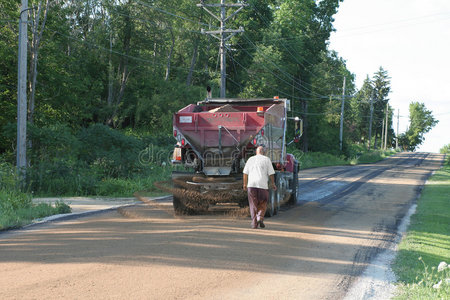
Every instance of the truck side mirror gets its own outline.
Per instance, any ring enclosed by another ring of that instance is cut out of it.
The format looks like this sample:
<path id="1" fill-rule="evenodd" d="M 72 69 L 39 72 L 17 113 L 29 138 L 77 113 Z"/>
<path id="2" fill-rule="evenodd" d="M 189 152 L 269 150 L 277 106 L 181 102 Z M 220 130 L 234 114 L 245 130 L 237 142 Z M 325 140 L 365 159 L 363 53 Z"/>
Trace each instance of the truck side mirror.
<path id="1" fill-rule="evenodd" d="M 295 117 L 294 120 L 294 142 L 299 142 L 300 137 L 303 135 L 303 120 L 298 117 Z"/>

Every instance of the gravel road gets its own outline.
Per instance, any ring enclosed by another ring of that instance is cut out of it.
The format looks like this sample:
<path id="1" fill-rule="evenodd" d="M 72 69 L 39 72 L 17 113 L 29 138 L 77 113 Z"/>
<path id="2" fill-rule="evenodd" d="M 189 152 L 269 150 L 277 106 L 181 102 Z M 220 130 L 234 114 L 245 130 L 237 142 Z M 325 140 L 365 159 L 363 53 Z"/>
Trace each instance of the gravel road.
<path id="1" fill-rule="evenodd" d="M 0 233 L 0 294 L 2 299 L 124 299 L 343 299 L 351 285 L 377 253 L 390 248 L 397 235 L 397 226 L 414 201 L 428 175 L 442 164 L 443 156 L 438 154 L 418 153 L 402 153 L 373 165 L 320 168 L 302 171 L 300 177 L 299 205 L 282 209 L 278 215 L 266 220 L 266 229 L 250 230 L 250 219 L 245 217 L 234 217 L 217 213 L 208 215 L 175 217 L 169 202 L 157 201 L 79 219 L 36 226 L 26 230 Z"/>

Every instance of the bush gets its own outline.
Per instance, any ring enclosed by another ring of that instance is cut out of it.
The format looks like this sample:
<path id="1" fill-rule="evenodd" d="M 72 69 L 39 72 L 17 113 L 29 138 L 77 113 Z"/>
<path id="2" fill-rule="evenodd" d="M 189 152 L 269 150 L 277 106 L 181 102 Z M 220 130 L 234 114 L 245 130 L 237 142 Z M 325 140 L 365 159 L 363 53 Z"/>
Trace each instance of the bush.
<path id="1" fill-rule="evenodd" d="M 79 159 L 94 167 L 97 171 L 101 172 L 103 177 L 111 177 L 116 178 L 129 176 L 139 169 L 138 158 L 139 153 L 144 147 L 144 142 L 133 136 L 128 136 L 118 131 L 101 124 L 96 124 L 80 131 L 79 138 L 82 144 L 82 148 L 80 152 Z"/>
<path id="2" fill-rule="evenodd" d="M 444 146 L 440 149 L 440 153 L 443 154 L 450 154 L 450 144 L 448 144 Z"/>
<path id="3" fill-rule="evenodd" d="M 29 123 L 28 132 L 32 145 L 32 150 L 30 153 L 29 157 L 31 165 L 38 164 L 44 161 L 53 161 L 54 159 L 65 160 L 75 160 L 78 156 L 80 150 L 83 146 L 67 125 L 58 124 L 49 126 L 39 127 Z"/>
<path id="4" fill-rule="evenodd" d="M 4 162 L 0 161 L 0 214 L 4 214 L 15 211 L 20 208 L 29 207 L 31 206 L 31 195 L 20 191 L 15 169 L 14 167 Z"/>
<path id="5" fill-rule="evenodd" d="M 349 163 L 344 156 L 338 156 L 327 153 L 317 152 L 309 152 L 305 153 L 298 149 L 292 147 L 287 150 L 287 152 L 293 154 L 299 163 L 299 168 L 304 169 L 318 167 L 338 165 L 348 165 Z"/>
<path id="6" fill-rule="evenodd" d="M 54 207 L 48 204 L 41 203 L 33 206 L 31 193 L 20 192 L 18 179 L 16 175 L 14 167 L 0 160 L 0 230 L 11 228 L 17 228 L 29 223 L 34 219 L 41 218 L 51 215 L 63 213 L 69 213 L 71 210 L 69 206 L 62 202 L 56 202 Z"/>
<path id="7" fill-rule="evenodd" d="M 395 152 L 394 150 L 389 150 L 385 151 L 381 150 L 374 150 L 376 151 L 367 152 L 356 158 L 355 164 L 375 163 L 388 157 L 396 153 Z"/>
<path id="8" fill-rule="evenodd" d="M 76 133 L 65 125 L 56 125 L 39 128 L 33 125 L 29 127 L 32 144 L 32 151 L 29 151 L 30 165 L 27 171 L 27 189 L 41 196 L 107 195 L 132 194 L 135 190 L 131 192 L 132 188 L 143 188 L 133 185 L 132 181 L 144 179 L 154 173 L 154 169 L 168 163 L 173 149 L 173 136 L 162 133 L 155 135 L 151 135 L 147 132 L 141 133 L 134 131 L 123 132 L 118 130 L 114 130 L 102 124 L 95 124 Z"/>
<path id="9" fill-rule="evenodd" d="M 66 160 L 62 159 L 56 159 L 52 161 L 44 161 L 36 165 L 32 166 L 28 169 L 28 177 L 30 189 L 39 195 L 63 196 L 64 195 L 93 195 L 101 178 L 101 171 L 94 167 L 92 167 L 81 161 Z"/>
<path id="10" fill-rule="evenodd" d="M 169 179 L 172 171 L 172 167 L 168 166 L 154 166 L 146 169 L 144 173 L 139 174 L 131 178 L 108 178 L 101 181 L 98 186 L 96 193 L 96 195 L 109 196 L 124 196 L 131 197 L 135 192 L 140 191 L 148 191 L 159 192 L 159 190 L 154 187 L 154 183 L 158 181 L 164 181 Z"/>

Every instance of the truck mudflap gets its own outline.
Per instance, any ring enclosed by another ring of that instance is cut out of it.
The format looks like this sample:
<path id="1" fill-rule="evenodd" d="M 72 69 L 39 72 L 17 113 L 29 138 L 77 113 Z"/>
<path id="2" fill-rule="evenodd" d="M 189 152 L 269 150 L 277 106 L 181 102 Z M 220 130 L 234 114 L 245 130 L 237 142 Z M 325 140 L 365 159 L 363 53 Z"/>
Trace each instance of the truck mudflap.
<path id="1" fill-rule="evenodd" d="M 248 205 L 247 195 L 242 189 L 242 177 L 237 176 L 235 177 L 230 176 L 224 177 L 207 177 L 199 174 L 180 172 L 172 172 L 172 178 L 173 186 L 172 191 L 174 208 L 176 213 L 181 214 L 198 214 L 208 210 L 209 206 L 221 203 L 236 203 L 243 207 Z"/>

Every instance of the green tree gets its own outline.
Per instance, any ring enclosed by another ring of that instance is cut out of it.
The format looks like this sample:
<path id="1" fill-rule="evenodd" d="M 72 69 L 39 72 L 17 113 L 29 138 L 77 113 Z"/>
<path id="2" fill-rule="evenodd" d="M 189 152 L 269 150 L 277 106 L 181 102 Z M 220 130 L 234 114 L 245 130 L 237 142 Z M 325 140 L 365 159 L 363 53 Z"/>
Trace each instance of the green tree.
<path id="1" fill-rule="evenodd" d="M 283 43 L 279 43 L 279 49 L 282 54 L 283 63 L 282 67 L 289 76 L 283 75 L 288 82 L 293 82 L 292 86 L 286 85 L 283 92 L 290 95 L 292 87 L 297 94 L 297 103 L 293 103 L 295 107 L 301 107 L 302 116 L 304 123 L 304 134 L 302 140 L 302 147 L 305 152 L 310 149 L 309 143 L 315 138 L 316 134 L 313 130 L 309 130 L 309 128 L 314 128 L 314 119 L 309 117 L 311 113 L 309 99 L 318 95 L 312 87 L 314 78 L 319 76 L 314 72 L 315 66 L 321 62 L 324 57 L 323 52 L 327 51 L 327 42 L 333 29 L 332 22 L 334 21 L 333 16 L 337 11 L 340 1 L 338 0 L 325 0 L 320 2 L 308 0 L 288 0 L 284 1 L 277 1 L 274 12 L 274 22 L 273 26 L 275 31 L 280 33 L 280 38 L 286 39 L 290 40 L 288 44 Z"/>
<path id="2" fill-rule="evenodd" d="M 387 71 L 380 66 L 379 70 L 375 73 L 372 81 L 373 87 L 373 118 L 372 131 L 374 134 L 374 148 L 378 147 L 377 146 L 377 141 L 380 137 L 380 144 L 384 143 L 381 139 L 383 135 L 383 122 L 385 119 L 386 109 L 390 110 L 388 103 L 389 102 L 390 84 L 390 78 Z M 388 128 L 392 128 L 392 117 L 389 117 L 390 123 L 388 124 Z"/>
<path id="3" fill-rule="evenodd" d="M 440 153 L 445 154 L 449 154 L 450 152 L 450 144 L 448 144 L 444 146 L 440 149 Z"/>
<path id="4" fill-rule="evenodd" d="M 350 118 L 351 126 L 350 124 L 351 132 L 350 138 L 352 142 L 357 143 L 364 143 L 368 140 L 369 134 L 370 108 L 370 102 L 373 95 L 373 88 L 371 79 L 367 76 L 361 88 L 350 101 L 351 111 Z"/>
<path id="5" fill-rule="evenodd" d="M 17 65 L 18 17 L 18 3 L 11 1 L 1 1 L 0 6 L 0 89 L 0 153 L 11 147 L 11 141 L 6 138 L 2 131 L 3 127 L 10 122 L 14 122 L 17 115 Z"/>
<path id="6" fill-rule="evenodd" d="M 438 122 L 433 116 L 431 111 L 427 110 L 424 103 L 416 102 L 412 102 L 409 106 L 409 116 L 410 122 L 408 130 L 403 134 L 399 138 L 399 142 L 405 150 L 414 151 L 420 145 L 424 142 L 424 135 L 432 129 Z"/>
<path id="7" fill-rule="evenodd" d="M 323 51 L 321 54 L 321 61 L 314 67 L 311 87 L 313 92 L 308 104 L 309 120 L 310 130 L 314 133 L 309 141 L 309 150 L 314 151 L 339 153 L 339 139 L 340 117 L 344 76 L 346 79 L 346 87 L 345 91 L 346 97 L 344 111 L 344 143 L 343 151 L 346 147 L 346 140 L 350 140 L 350 134 L 352 133 L 351 120 L 351 108 L 348 96 L 354 94 L 355 90 L 354 81 L 354 75 L 347 69 L 345 61 L 334 51 L 328 52 Z M 320 97 L 317 95 L 329 95 L 329 97 Z"/>

